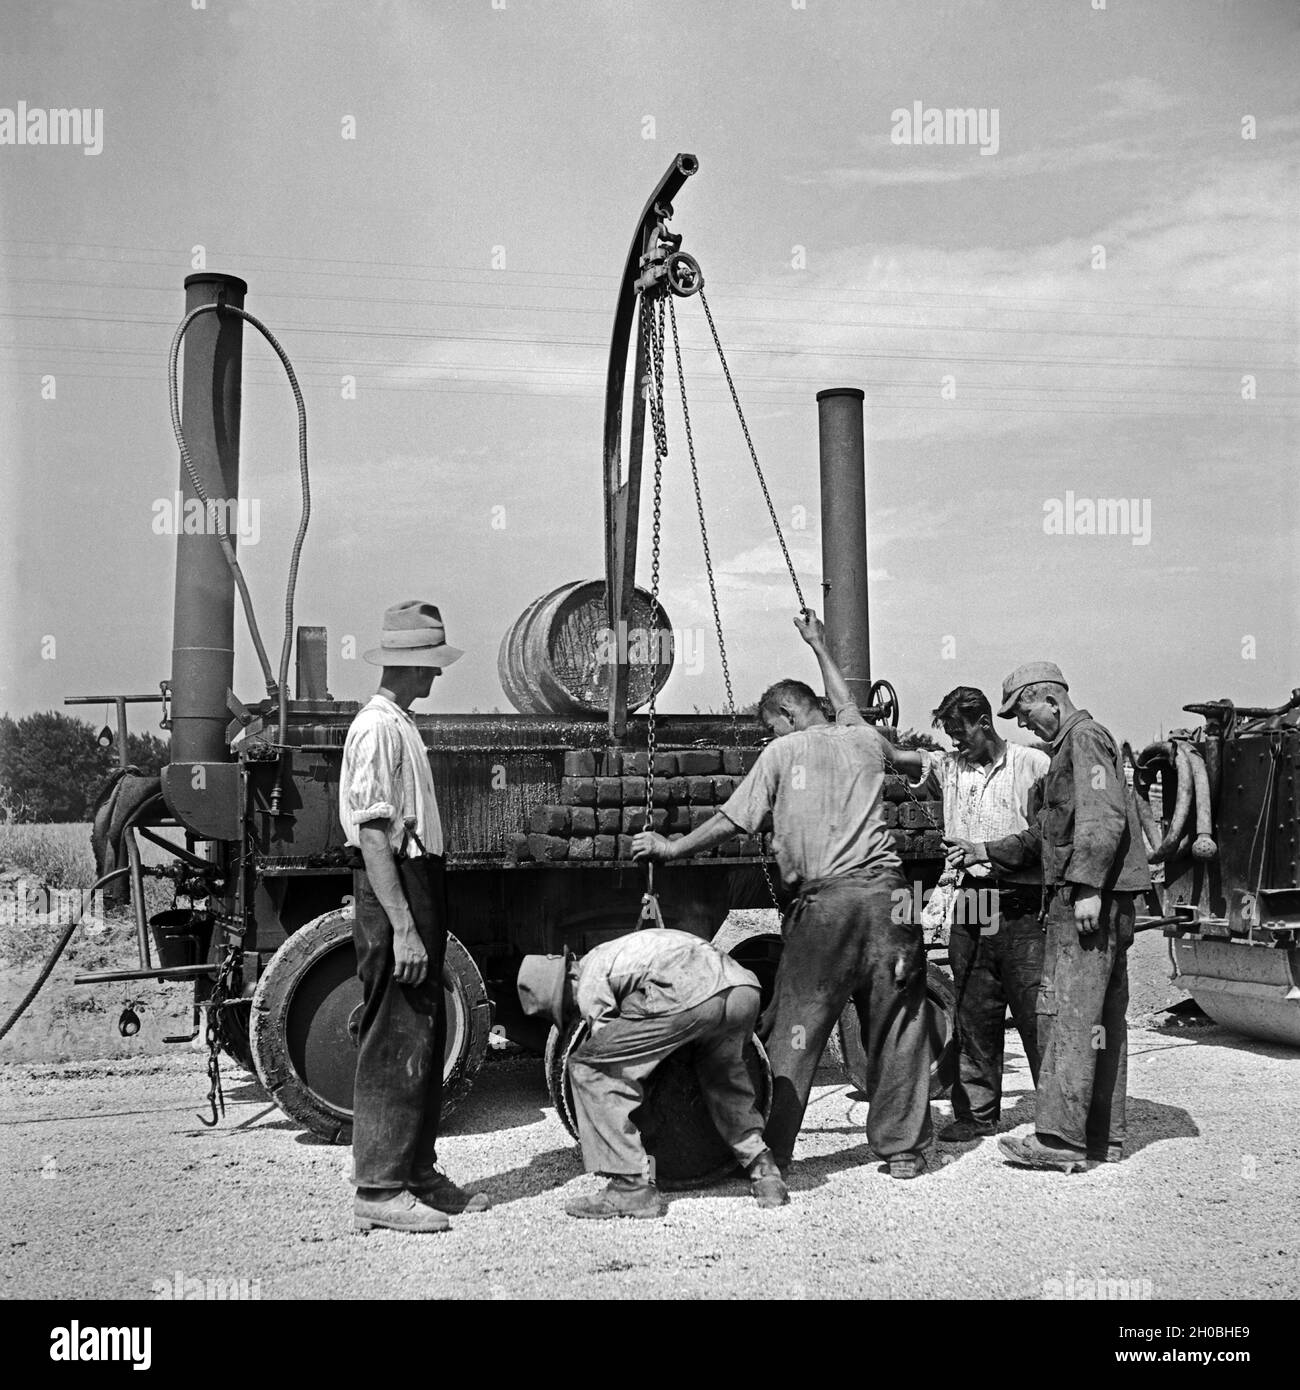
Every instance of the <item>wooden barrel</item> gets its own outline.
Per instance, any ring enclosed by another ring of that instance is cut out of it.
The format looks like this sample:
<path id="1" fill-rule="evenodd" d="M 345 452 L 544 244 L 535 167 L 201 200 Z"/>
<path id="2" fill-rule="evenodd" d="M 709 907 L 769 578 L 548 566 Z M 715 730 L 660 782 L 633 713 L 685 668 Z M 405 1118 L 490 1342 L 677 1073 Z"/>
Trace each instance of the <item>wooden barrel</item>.
<path id="1" fill-rule="evenodd" d="M 702 1095 L 695 1071 L 693 1049 L 690 1044 L 678 1049 L 656 1067 L 644 1084 L 644 1100 L 633 1116 L 647 1153 L 654 1161 L 656 1183 L 666 1191 L 708 1186 L 739 1172 L 735 1157 L 717 1132 Z M 560 1118 L 572 1137 L 579 1138 L 568 1068 L 569 1058 L 588 1036 L 589 1026 L 584 1019 L 576 1019 L 562 1033 L 553 1027 L 546 1049 L 547 1081 Z M 758 1109 L 765 1120 L 770 1112 L 773 1087 L 770 1067 L 760 1039 L 753 1036 L 745 1046 L 744 1059 L 754 1087 Z"/>
<path id="2" fill-rule="evenodd" d="M 603 581 L 587 581 L 565 584 L 534 600 L 503 636 L 498 657 L 498 673 L 505 694 L 515 708 L 525 714 L 602 714 L 608 707 L 609 691 L 617 656 L 617 638 L 608 628 Z M 628 709 L 640 708 L 661 690 L 671 673 L 674 652 L 671 626 L 661 604 L 655 612 L 649 592 L 636 588 L 625 641 L 630 660 Z"/>

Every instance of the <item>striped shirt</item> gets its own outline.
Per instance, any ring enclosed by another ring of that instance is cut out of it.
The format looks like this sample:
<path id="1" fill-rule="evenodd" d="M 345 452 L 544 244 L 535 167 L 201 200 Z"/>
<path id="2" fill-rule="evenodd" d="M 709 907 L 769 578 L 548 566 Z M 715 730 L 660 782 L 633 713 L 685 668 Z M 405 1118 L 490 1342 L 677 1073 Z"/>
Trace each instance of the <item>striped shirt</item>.
<path id="1" fill-rule="evenodd" d="M 1028 828 L 1030 790 L 1045 775 L 1051 759 L 1045 752 L 1007 741 L 1002 756 L 987 766 L 969 762 L 952 754 L 921 750 L 922 772 L 918 782 L 911 784 L 915 791 L 926 787 L 942 795 L 945 834 L 978 843 L 1000 839 Z M 998 876 L 1014 882 L 1035 883 L 1042 881 L 1035 865 L 1023 869 L 1004 871 Z M 989 864 L 972 865 L 965 871 L 974 877 L 989 877 L 993 871 Z"/>
<path id="2" fill-rule="evenodd" d="M 339 815 L 348 845 L 360 849 L 359 828 L 364 823 L 378 820 L 387 822 L 388 840 L 395 855 L 400 853 L 409 816 L 415 819 L 414 832 L 430 856 L 444 854 L 444 839 L 428 755 L 412 716 L 386 697 L 377 693 L 358 713 L 348 731 L 344 747 L 339 788 Z M 413 841 L 408 844 L 408 857 L 418 856 L 419 850 Z"/>

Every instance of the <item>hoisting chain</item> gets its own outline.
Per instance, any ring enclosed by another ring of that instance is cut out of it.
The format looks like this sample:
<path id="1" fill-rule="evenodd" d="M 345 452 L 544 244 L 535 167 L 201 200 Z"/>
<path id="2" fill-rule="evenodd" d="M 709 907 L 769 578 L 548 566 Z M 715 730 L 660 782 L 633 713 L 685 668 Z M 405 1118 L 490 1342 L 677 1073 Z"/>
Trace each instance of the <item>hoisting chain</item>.
<path id="1" fill-rule="evenodd" d="M 806 604 L 758 458 L 705 294 L 702 287 L 698 292 L 721 365 L 770 517 L 797 597 L 801 613 L 806 615 L 812 611 Z"/>
<path id="2" fill-rule="evenodd" d="M 647 369 L 645 388 L 654 444 L 654 469 L 650 621 L 660 633 L 659 587 L 660 577 L 663 463 L 668 451 L 663 395 L 664 310 L 662 293 L 650 301 L 643 291 L 640 311 L 643 350 Z M 647 711 L 647 729 L 645 830 L 653 830 L 653 787 L 656 750 L 656 686 L 652 680 Z M 654 860 L 647 862 L 647 881 L 639 924 L 662 927 L 664 923 L 654 888 Z"/>
<path id="3" fill-rule="evenodd" d="M 196 1117 L 207 1127 L 214 1127 L 225 1114 L 225 1107 L 220 1068 L 220 1053 L 223 1037 L 220 1011 L 239 993 L 230 986 L 240 957 L 238 946 L 230 945 L 220 966 L 211 992 L 203 1005 L 206 1013 L 205 1042 L 208 1052 L 207 1072 L 209 1081 L 209 1090 L 206 1098 L 211 1111 L 211 1119 L 200 1114 Z"/>
<path id="4" fill-rule="evenodd" d="M 677 325 L 674 300 L 670 298 L 668 309 L 673 338 L 676 367 L 680 390 L 685 436 L 695 497 L 707 577 L 725 687 L 727 706 L 731 722 L 733 745 L 739 746 L 739 731 L 733 690 L 719 606 L 700 482 L 695 454 Z"/>

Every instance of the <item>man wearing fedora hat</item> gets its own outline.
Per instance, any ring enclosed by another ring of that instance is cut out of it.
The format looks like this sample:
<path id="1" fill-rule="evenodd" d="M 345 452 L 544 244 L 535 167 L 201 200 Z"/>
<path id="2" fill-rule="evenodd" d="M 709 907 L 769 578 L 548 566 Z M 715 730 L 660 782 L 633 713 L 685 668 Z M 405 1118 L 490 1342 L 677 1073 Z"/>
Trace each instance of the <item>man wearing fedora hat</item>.
<path id="1" fill-rule="evenodd" d="M 358 1231 L 381 1227 L 409 1233 L 448 1229 L 447 1213 L 485 1210 L 487 1196 L 465 1193 L 436 1168 L 446 1022 L 441 978 L 447 933 L 443 832 L 426 748 L 409 710 L 411 703 L 428 696 L 435 678 L 464 653 L 448 645 L 440 611 L 433 605 L 410 600 L 387 609 L 379 646 L 362 654 L 366 662 L 383 668 L 377 693 L 357 714 L 344 743 L 338 807 L 354 871 L 354 937 L 363 992 L 354 1096 L 353 1148 L 354 1218 Z"/>
<path id="2" fill-rule="evenodd" d="M 566 1206 L 568 1215 L 585 1219 L 656 1218 L 663 1214 L 646 1151 L 632 1116 L 644 1100 L 643 1084 L 664 1059 L 686 1045 L 694 1045 L 696 1074 L 711 1120 L 750 1179 L 751 1192 L 762 1208 L 784 1205 L 790 1200 L 777 1165 L 763 1137 L 763 1120 L 742 1052 L 759 1015 L 759 980 L 730 956 L 690 933 L 660 927 L 639 930 L 601 944 L 576 963 L 571 956 L 525 956 L 516 987 L 526 1015 L 546 1017 L 560 1029 L 577 1013 L 589 1022 L 591 1033 L 570 1058 L 569 1073 L 585 1168 L 610 1179 L 602 1193 L 575 1199 Z"/>
<path id="3" fill-rule="evenodd" d="M 1050 744 L 1051 756 L 1044 783 L 1043 806 L 1030 828 L 986 843 L 950 838 L 949 862 L 955 866 L 989 863 L 1002 869 L 1017 869 L 1041 860 L 1047 932 L 1042 983 L 1037 1004 L 1040 1056 L 1035 1132 L 1026 1138 L 1001 1137 L 998 1144 L 1010 1161 L 1022 1166 L 1074 1171 L 1093 1161 L 1119 1161 L 1125 1139 L 1127 955 L 1135 927 L 1134 895 L 1151 887 L 1140 826 L 1128 795 L 1119 747 L 1110 733 L 1069 698 L 1066 680 L 1054 662 L 1029 662 L 1004 680 L 999 716 L 1012 718 Z"/>

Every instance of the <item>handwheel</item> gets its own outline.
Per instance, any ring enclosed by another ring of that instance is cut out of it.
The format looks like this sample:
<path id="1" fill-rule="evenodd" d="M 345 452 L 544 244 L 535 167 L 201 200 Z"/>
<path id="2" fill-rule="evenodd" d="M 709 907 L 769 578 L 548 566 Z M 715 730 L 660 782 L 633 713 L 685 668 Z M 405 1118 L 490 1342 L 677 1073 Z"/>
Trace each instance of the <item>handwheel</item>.
<path id="1" fill-rule="evenodd" d="M 864 713 L 870 719 L 877 720 L 895 728 L 899 727 L 899 703 L 897 695 L 891 684 L 885 680 L 877 680 L 869 687 L 867 700 L 868 708 Z M 877 694 L 882 691 L 886 697 L 877 705 Z"/>
<path id="2" fill-rule="evenodd" d="M 687 253 L 677 252 L 668 257 L 665 266 L 666 275 L 670 291 L 680 297 L 688 297 L 700 291 L 704 284 L 703 272 L 695 258 Z"/>

